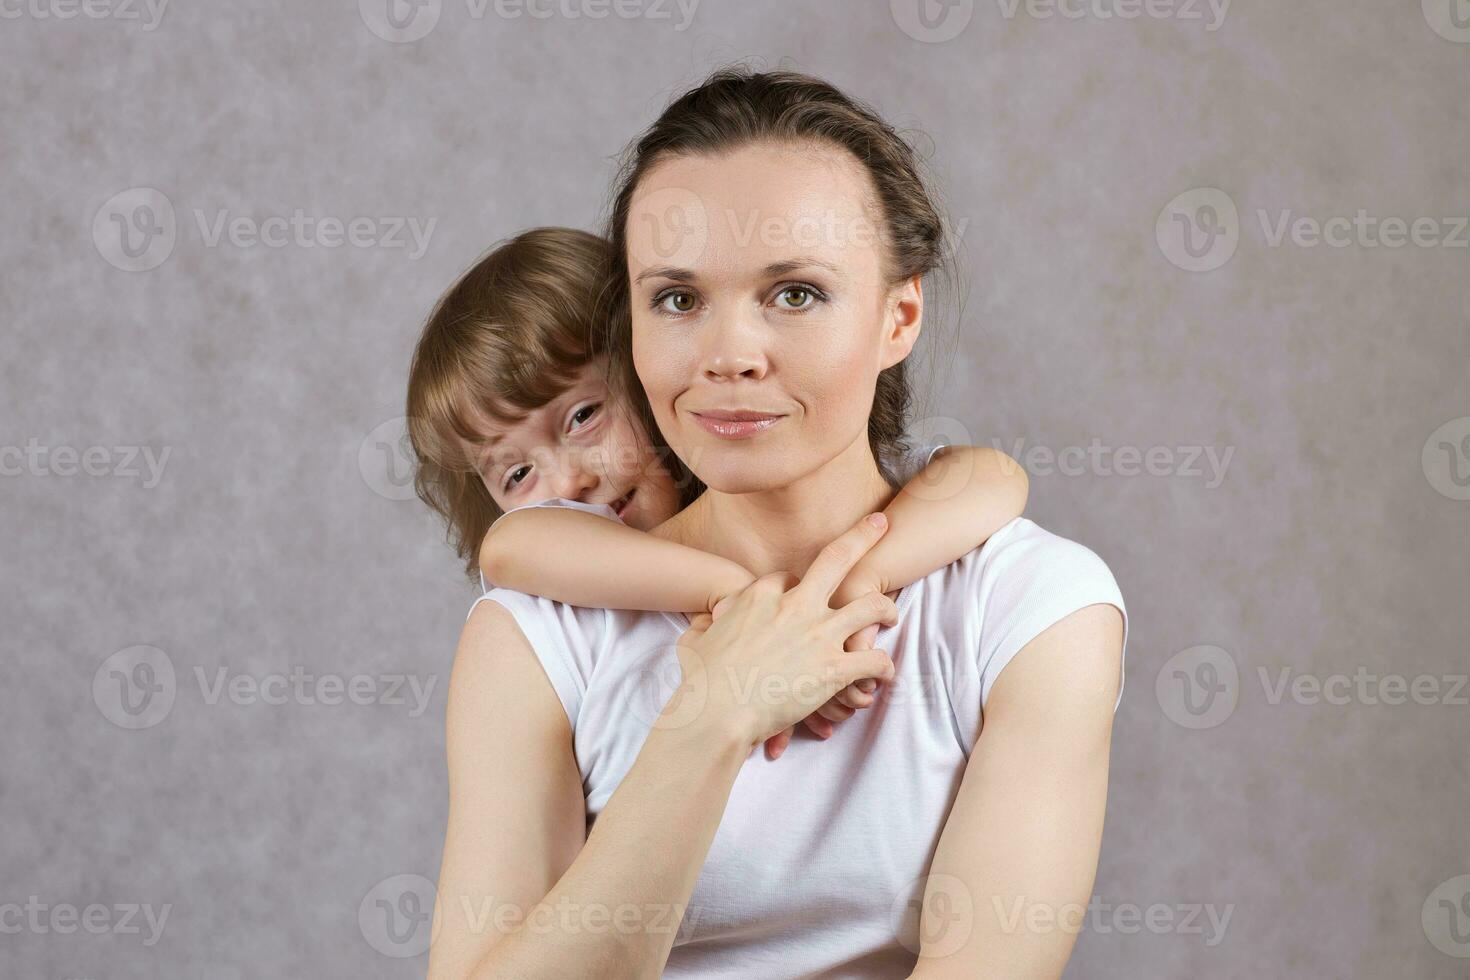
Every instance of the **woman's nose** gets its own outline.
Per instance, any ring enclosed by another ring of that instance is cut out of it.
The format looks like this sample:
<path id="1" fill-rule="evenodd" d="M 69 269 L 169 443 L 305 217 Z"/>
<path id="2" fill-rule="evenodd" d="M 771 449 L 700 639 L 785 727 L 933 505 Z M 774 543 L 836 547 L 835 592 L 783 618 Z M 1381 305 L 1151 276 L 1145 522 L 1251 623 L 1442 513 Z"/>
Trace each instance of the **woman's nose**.
<path id="1" fill-rule="evenodd" d="M 706 324 L 707 337 L 703 357 L 703 375 L 711 381 L 744 376 L 754 378 L 761 378 L 767 370 L 764 330 L 761 324 L 750 322 L 749 318 L 739 315 L 710 317 Z"/>

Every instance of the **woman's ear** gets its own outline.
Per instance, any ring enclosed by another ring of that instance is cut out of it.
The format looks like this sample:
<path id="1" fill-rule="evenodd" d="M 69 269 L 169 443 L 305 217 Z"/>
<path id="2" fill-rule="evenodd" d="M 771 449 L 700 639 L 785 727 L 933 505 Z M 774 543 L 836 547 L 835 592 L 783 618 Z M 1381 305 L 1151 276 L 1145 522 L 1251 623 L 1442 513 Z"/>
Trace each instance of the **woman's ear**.
<path id="1" fill-rule="evenodd" d="M 889 295 L 886 305 L 882 343 L 883 348 L 880 369 L 885 369 L 904 360 L 912 350 L 921 332 L 924 301 L 921 276 L 915 276 L 893 288 Z"/>

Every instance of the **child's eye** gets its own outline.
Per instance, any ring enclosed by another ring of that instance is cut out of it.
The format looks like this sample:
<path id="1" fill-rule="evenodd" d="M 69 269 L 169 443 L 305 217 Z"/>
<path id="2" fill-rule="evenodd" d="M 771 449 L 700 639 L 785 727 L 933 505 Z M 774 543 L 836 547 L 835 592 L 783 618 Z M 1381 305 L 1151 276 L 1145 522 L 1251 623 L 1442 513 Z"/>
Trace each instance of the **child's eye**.
<path id="1" fill-rule="evenodd" d="M 575 428 L 585 424 L 587 420 L 593 417 L 601 406 L 599 403 L 593 403 L 578 409 L 572 416 L 573 427 Z"/>
<path id="2" fill-rule="evenodd" d="M 507 492 L 520 484 L 530 472 L 530 466 L 522 466 L 510 472 L 503 488 Z"/>
<path id="3" fill-rule="evenodd" d="M 824 298 L 820 292 L 813 287 L 803 284 L 793 284 L 782 288 L 776 296 L 776 303 L 779 308 L 790 311 L 799 311 L 808 309 L 817 302 Z"/>
<path id="4" fill-rule="evenodd" d="M 654 298 L 654 307 L 666 313 L 679 314 L 685 314 L 693 311 L 697 304 L 697 300 L 693 293 L 687 290 L 679 289 L 672 289 L 661 292 Z"/>

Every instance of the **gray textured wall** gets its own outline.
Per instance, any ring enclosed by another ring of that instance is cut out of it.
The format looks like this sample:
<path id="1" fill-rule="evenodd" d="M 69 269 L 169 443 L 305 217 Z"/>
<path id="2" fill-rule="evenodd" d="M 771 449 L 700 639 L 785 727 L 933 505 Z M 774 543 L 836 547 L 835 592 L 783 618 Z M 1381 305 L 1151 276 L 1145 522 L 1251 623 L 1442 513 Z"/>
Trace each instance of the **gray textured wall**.
<path id="1" fill-rule="evenodd" d="M 49 978 L 418 976 L 426 930 L 392 932 L 380 898 L 410 927 L 417 876 L 436 878 L 446 805 L 441 721 L 451 652 L 470 596 L 438 528 L 392 467 L 409 349 L 437 292 L 489 242 L 533 223 L 595 224 L 616 152 L 665 100 L 717 64 L 750 56 L 819 73 L 929 136 L 951 218 L 962 228 L 968 301 L 927 411 L 1021 457 L 1033 474 L 1031 517 L 1104 555 L 1131 605 L 1132 631 L 1101 871 L 1069 977 L 1463 977 L 1470 953 L 1466 671 L 1470 616 L 1470 231 L 1470 7 L 1462 0 L 1242 0 L 1222 10 L 1198 0 L 1096 0 L 1067 8 L 958 0 L 921 21 L 917 3 L 633 0 L 519 4 L 432 0 L 395 34 L 379 1 L 143 4 L 142 0 L 0 0 L 0 179 L 3 183 L 0 402 L 0 614 L 10 681 L 1 717 L 0 975 Z M 330 222 L 357 219 L 356 243 L 329 248 Z"/>

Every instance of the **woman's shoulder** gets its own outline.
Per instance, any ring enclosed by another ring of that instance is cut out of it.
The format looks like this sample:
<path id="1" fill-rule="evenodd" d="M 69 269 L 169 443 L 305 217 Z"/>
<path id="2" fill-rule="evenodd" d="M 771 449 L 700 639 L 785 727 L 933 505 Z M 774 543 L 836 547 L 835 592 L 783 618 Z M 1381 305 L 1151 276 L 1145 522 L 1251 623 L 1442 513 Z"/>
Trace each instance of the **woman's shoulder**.
<path id="1" fill-rule="evenodd" d="M 485 603 L 495 603 L 507 611 L 542 667 L 561 701 L 571 724 L 575 728 L 583 696 L 605 651 L 631 643 L 649 644 L 681 633 L 669 613 L 617 610 L 579 606 L 501 587 L 492 587 L 477 598 L 471 608 L 470 617 Z"/>
<path id="2" fill-rule="evenodd" d="M 1072 612 L 1094 604 L 1113 604 L 1123 617 L 1123 641 L 1126 649 L 1128 619 L 1122 593 L 1109 566 L 1095 551 L 1081 543 L 1048 530 L 1026 518 L 1017 518 L 1000 529 L 983 545 L 966 554 L 950 567 L 942 601 L 948 623 L 960 630 L 967 648 L 975 653 L 982 675 L 982 702 L 999 671 L 1034 637 Z"/>
<path id="3" fill-rule="evenodd" d="M 468 616 L 473 616 L 482 603 L 493 602 L 504 608 L 538 654 L 552 653 L 567 661 L 573 661 L 590 672 L 599 654 L 615 639 L 646 633 L 661 634 L 671 629 L 681 632 L 687 625 L 687 619 L 681 624 L 676 614 L 651 611 L 612 609 L 574 604 L 492 585 L 474 600 Z"/>
<path id="4" fill-rule="evenodd" d="M 1063 575 L 1112 576 L 1105 561 L 1092 549 L 1081 543 L 1048 530 L 1025 517 L 1018 517 L 1002 527 L 984 543 L 961 558 L 975 574 L 1048 576 Z"/>

